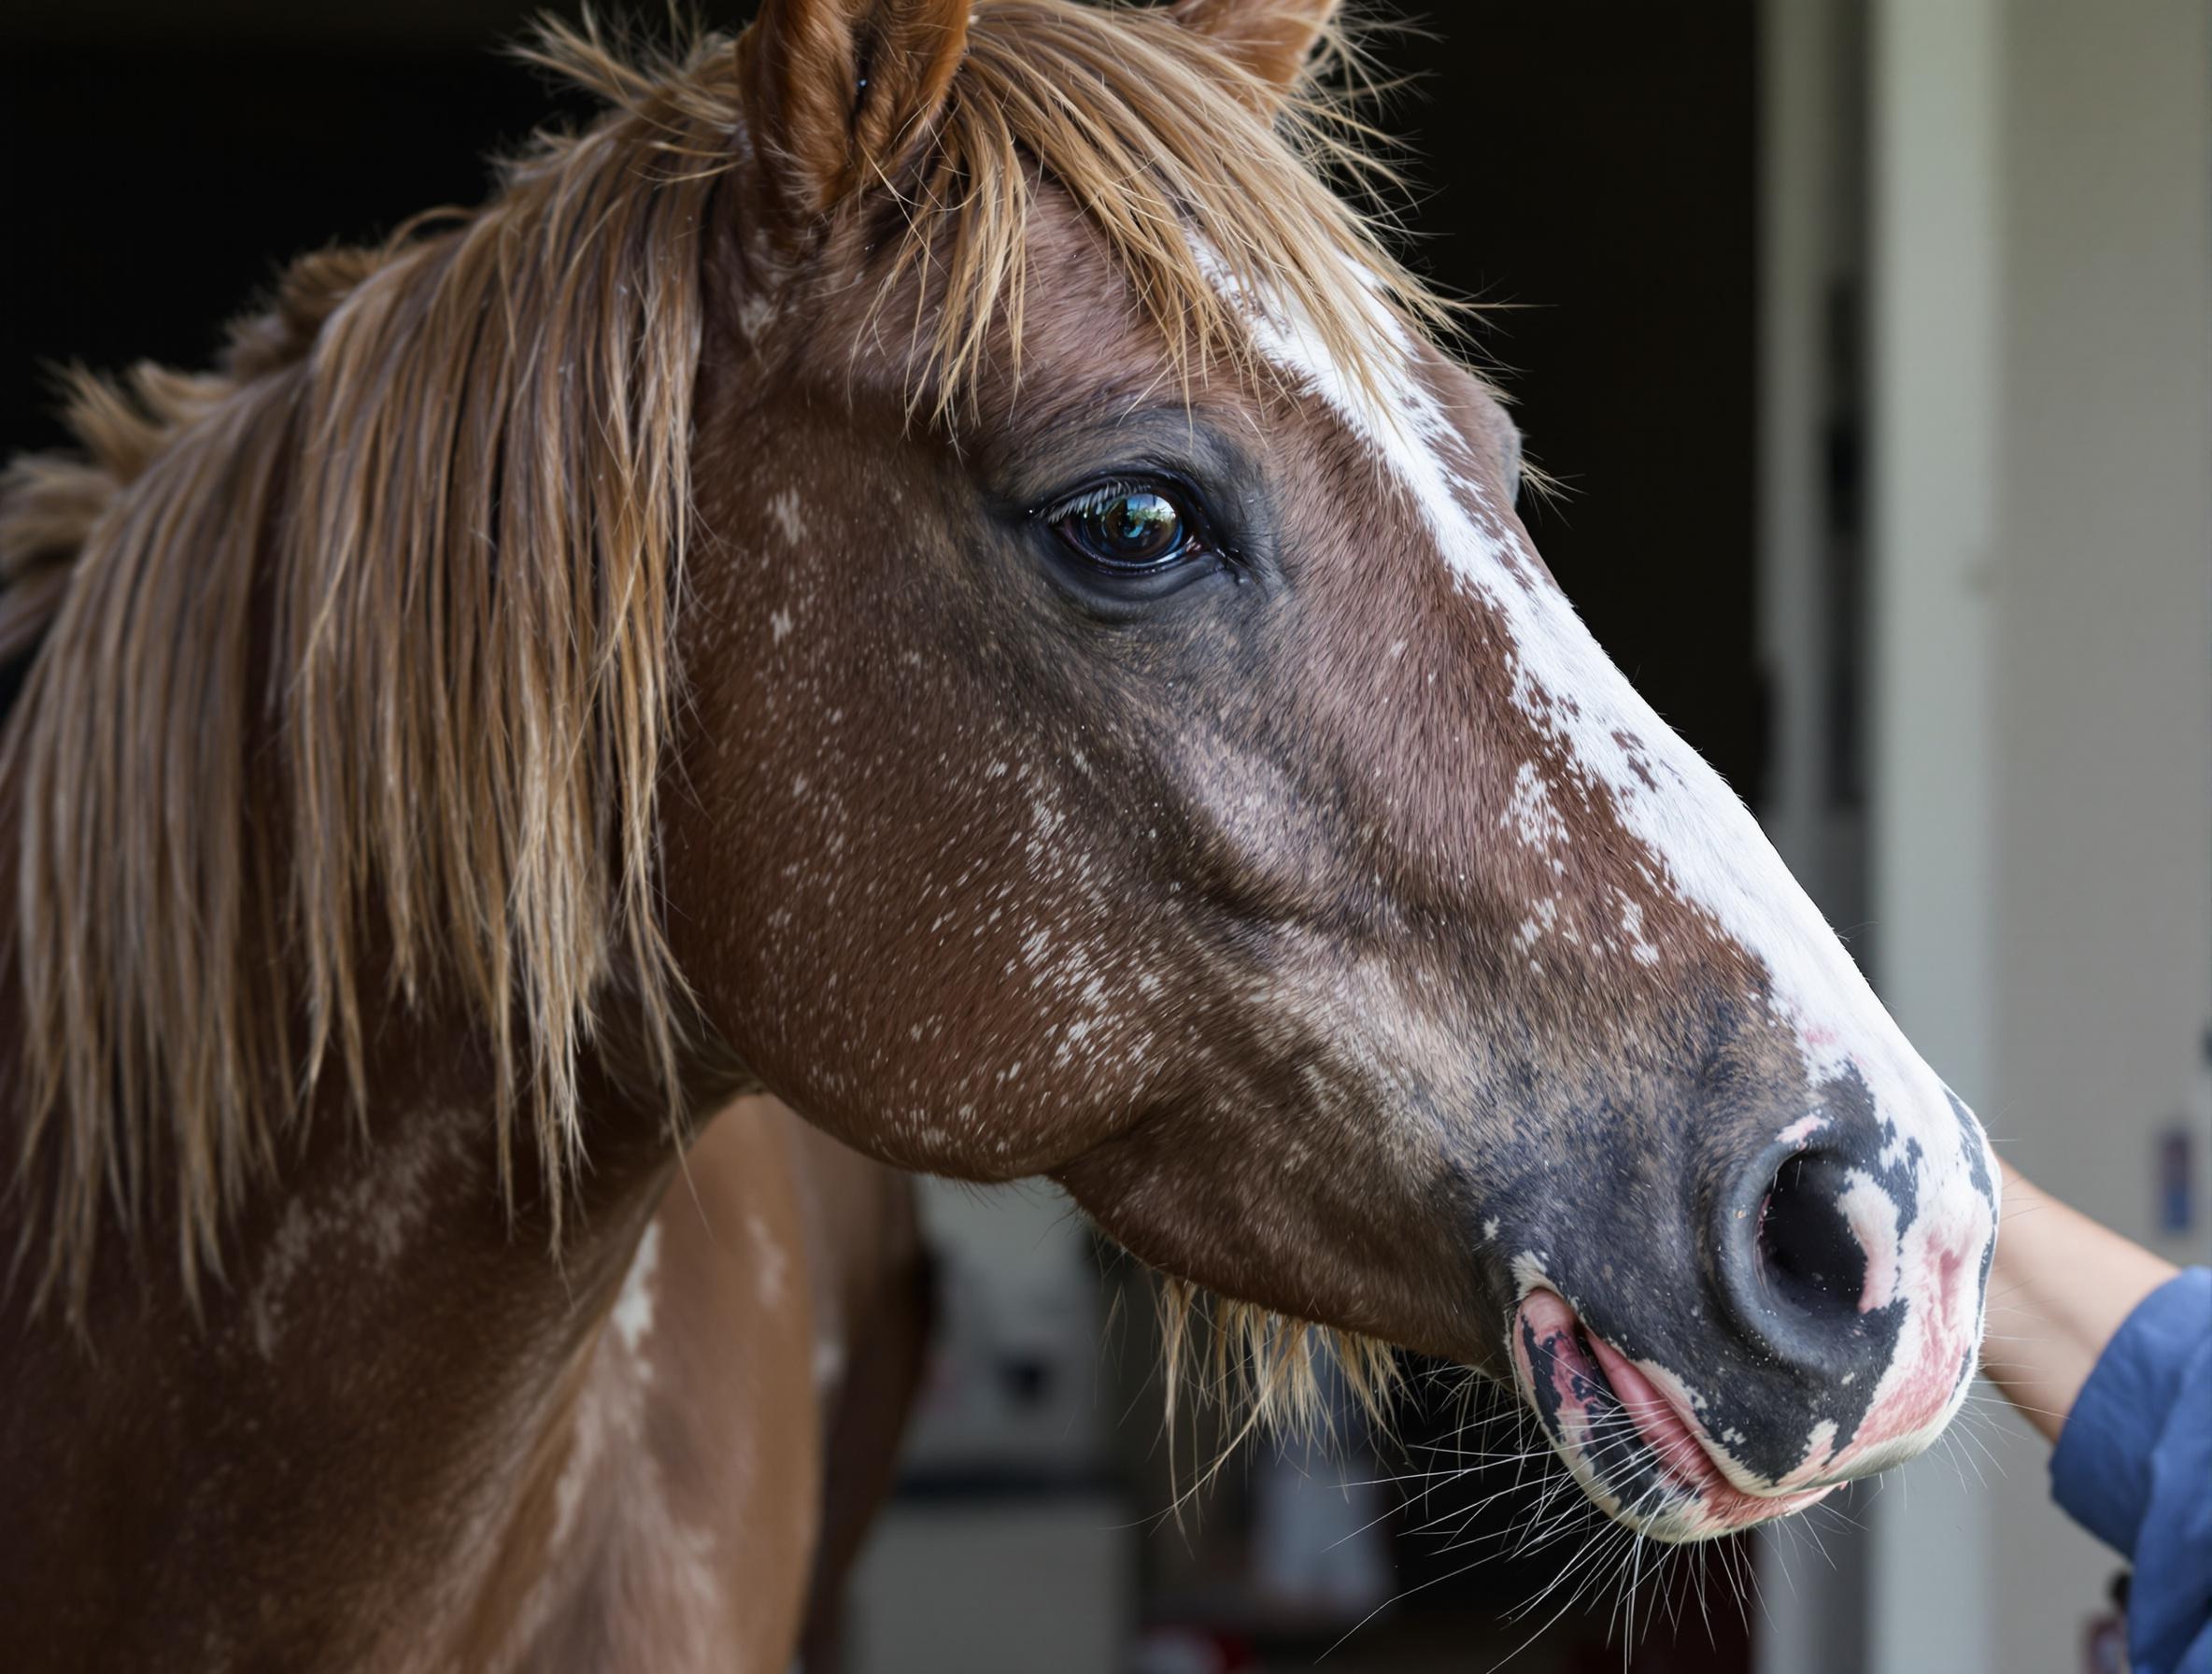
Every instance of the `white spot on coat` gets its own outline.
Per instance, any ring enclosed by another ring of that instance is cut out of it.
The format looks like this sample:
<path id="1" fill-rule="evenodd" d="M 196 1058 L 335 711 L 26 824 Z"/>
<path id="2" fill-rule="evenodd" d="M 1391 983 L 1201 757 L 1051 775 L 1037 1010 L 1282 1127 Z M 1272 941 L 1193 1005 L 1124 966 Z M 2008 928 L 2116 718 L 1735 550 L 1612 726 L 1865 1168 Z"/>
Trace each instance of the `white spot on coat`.
<path id="1" fill-rule="evenodd" d="M 1501 823 L 1517 832 L 1524 845 L 1544 852 L 1566 844 L 1569 832 L 1552 801 L 1551 785 L 1534 762 L 1523 762 L 1519 767 Z"/>
<path id="2" fill-rule="evenodd" d="M 655 1311 L 655 1280 L 659 1260 L 661 1230 L 658 1221 L 648 1226 L 640 1241 L 611 1315 L 611 1325 L 628 1353 L 637 1355 L 644 1338 L 652 1329 Z"/>
<path id="3" fill-rule="evenodd" d="M 769 499 L 768 507 L 771 516 L 786 541 L 795 546 L 801 543 L 805 532 L 799 497 L 795 489 L 786 488 Z"/>

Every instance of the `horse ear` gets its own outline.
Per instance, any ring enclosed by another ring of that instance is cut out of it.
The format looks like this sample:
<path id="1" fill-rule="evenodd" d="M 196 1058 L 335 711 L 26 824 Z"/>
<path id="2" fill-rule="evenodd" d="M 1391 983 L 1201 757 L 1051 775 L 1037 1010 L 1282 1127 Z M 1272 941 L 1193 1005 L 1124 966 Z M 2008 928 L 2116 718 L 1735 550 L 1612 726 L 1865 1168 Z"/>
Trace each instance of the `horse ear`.
<path id="1" fill-rule="evenodd" d="M 971 0 L 767 0 L 741 43 L 756 153 L 779 203 L 800 227 L 810 223 L 870 177 L 891 174 L 937 113 L 965 49 Z"/>
<path id="2" fill-rule="evenodd" d="M 1340 8 L 1340 0 L 1176 0 L 1170 12 L 1179 22 L 1209 38 L 1260 84 L 1273 105 L 1291 90 Z"/>

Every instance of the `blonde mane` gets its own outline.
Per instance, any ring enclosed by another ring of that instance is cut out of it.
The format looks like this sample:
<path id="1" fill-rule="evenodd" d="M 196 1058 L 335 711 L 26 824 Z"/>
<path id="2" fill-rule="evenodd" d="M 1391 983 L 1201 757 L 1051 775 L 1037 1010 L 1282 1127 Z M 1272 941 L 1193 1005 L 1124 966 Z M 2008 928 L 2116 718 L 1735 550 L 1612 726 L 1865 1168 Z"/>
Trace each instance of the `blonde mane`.
<path id="1" fill-rule="evenodd" d="M 659 931 L 655 795 L 678 685 L 671 649 L 688 534 L 691 404 L 706 313 L 701 257 L 720 179 L 740 155 L 743 50 L 715 35 L 658 57 L 619 50 L 589 25 L 546 25 L 527 55 L 597 92 L 612 108 L 581 134 L 536 140 L 481 210 L 420 218 L 376 250 L 322 252 L 291 267 L 269 311 L 236 326 L 218 372 L 72 377 L 65 417 L 82 455 L 19 459 L 0 482 L 0 656 L 38 646 L 0 748 L 0 782 L 17 818 L 12 960 L 24 1019 L 17 1084 L 24 1248 L 42 1286 L 81 1308 L 103 1213 L 136 1227 L 153 1193 L 170 1190 L 185 1284 L 221 1268 L 222 1230 L 335 1072 L 356 1114 L 367 1108 L 367 1024 L 384 1000 L 460 1007 L 489 1033 L 503 1179 L 511 1185 L 519 1124 L 560 1206 L 582 1157 L 577 1068 L 613 994 L 647 1020 L 649 1069 L 673 1099 L 687 995 Z M 1444 316 L 1323 177 L 1360 172 L 1362 129 L 1311 86 L 1270 120 L 1272 93 L 1166 15 L 1042 0 L 978 0 L 967 53 L 932 130 L 866 163 L 906 216 L 882 281 L 926 276 L 930 418 L 952 424 L 1029 306 L 1023 253 L 1041 179 L 1065 190 L 1095 225 L 1181 367 L 1251 359 L 1235 294 L 1273 296 L 1299 309 L 1354 376 L 1375 378 L 1377 299 L 1415 330 Z"/>

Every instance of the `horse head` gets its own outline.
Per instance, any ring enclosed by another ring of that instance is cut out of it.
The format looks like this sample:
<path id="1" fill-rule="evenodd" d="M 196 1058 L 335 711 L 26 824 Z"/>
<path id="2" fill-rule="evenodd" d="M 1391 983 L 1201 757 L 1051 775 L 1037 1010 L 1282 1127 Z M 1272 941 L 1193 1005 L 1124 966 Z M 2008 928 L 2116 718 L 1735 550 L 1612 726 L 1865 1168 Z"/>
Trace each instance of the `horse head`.
<path id="1" fill-rule="evenodd" d="M 617 108 L 520 159 L 484 211 L 294 267 L 272 313 L 240 329 L 222 376 L 81 388 L 73 418 L 100 467 L 33 461 L 9 479 L 0 643 L 45 635 L 0 763 L 16 806 L 22 1164 L 56 1180 L 50 1269 L 81 1297 L 100 1219 L 135 1213 L 157 1156 L 177 1166 L 177 1236 L 189 1284 L 329 1064 L 361 1095 L 380 1007 L 446 1008 L 490 1065 L 502 1169 L 518 1112 L 553 1184 L 574 1179 L 594 1118 L 580 1086 L 655 1083 L 681 1118 L 756 1083 L 876 1159 L 975 1181 L 1052 1175 L 1123 1245 L 1165 1272 L 1298 1323 L 1442 1355 L 1514 1383 L 1590 1495 L 1629 1525 L 1674 1539 L 1740 1527 L 1925 1449 L 1965 1398 L 1995 1227 L 1995 1171 L 1980 1128 L 1902 1035 L 1737 798 L 1638 696 L 1574 614 L 1515 515 L 1520 440 L 1496 394 L 1449 353 L 1448 314 L 1330 184 L 1359 174 L 1358 125 L 1312 77 L 1334 39 L 1330 0 L 1189 0 L 1152 10 L 1048 0 L 770 0 L 750 30 L 648 66 L 556 29 L 545 52 Z"/>
<path id="2" fill-rule="evenodd" d="M 1116 1240 L 1158 1269 L 1297 1319 L 1427 1351 L 1513 1379 L 1587 1490 L 1624 1521 L 1679 1539 L 1754 1523 L 1926 1448 L 1965 1397 L 1995 1224 L 1994 1169 L 1980 1128 L 1906 1040 L 1735 794 L 1639 698 L 1575 615 L 1515 516 L 1519 439 L 1496 394 L 1440 347 L 1438 306 L 1313 170 L 1330 119 L 1307 77 L 1333 8 L 1320 0 L 1247 0 L 1098 12 L 1050 0 L 795 0 L 770 6 L 740 48 L 749 128 L 733 215 L 715 223 L 692 470 L 701 530 L 678 644 L 689 696 L 667 845 L 671 945 L 714 1026 L 746 1065 L 817 1123 L 879 1158 L 973 1180 L 1054 1175 Z"/>

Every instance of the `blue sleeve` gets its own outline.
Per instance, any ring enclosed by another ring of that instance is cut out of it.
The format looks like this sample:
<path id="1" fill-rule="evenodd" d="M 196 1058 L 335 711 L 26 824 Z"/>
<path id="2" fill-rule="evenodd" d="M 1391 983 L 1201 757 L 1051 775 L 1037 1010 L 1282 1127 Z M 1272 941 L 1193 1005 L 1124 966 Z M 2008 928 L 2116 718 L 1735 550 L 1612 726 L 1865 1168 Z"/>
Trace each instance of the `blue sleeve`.
<path id="1" fill-rule="evenodd" d="M 2146 1298 L 2128 1318 L 2097 1362 L 2065 1422 L 2050 1464 L 2053 1497 L 2084 1527 L 2134 1562 L 2128 1604 L 2129 1656 L 2135 1674 L 2212 1674 L 2212 1268 L 2187 1270 Z"/>

